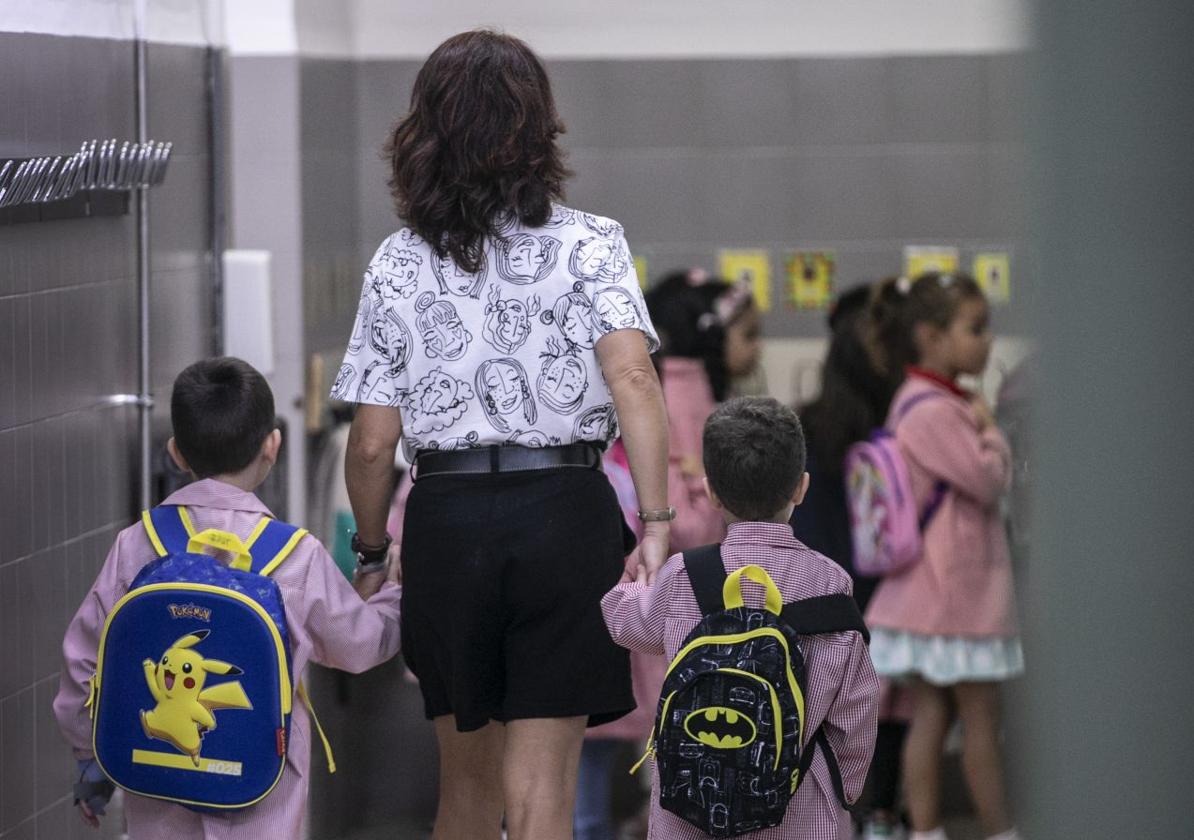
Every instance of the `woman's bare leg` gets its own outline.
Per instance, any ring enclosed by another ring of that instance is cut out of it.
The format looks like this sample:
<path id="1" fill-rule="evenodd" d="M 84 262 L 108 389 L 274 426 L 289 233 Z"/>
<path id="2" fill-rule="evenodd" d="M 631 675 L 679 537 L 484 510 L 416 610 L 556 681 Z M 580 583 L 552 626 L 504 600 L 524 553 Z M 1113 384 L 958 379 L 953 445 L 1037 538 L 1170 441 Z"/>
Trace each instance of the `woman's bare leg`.
<path id="1" fill-rule="evenodd" d="M 476 731 L 462 733 L 457 731 L 454 716 L 446 715 L 434 720 L 440 755 L 440 786 L 437 812 L 432 840 L 498 840 L 501 836 L 501 823 L 503 812 L 502 764 L 506 729 L 502 724 L 493 722 Z"/>
<path id="2" fill-rule="evenodd" d="M 503 764 L 507 827 L 510 840 L 571 840 L 579 757 L 586 723 L 586 717 L 513 720 L 506 725 L 505 755 Z"/>

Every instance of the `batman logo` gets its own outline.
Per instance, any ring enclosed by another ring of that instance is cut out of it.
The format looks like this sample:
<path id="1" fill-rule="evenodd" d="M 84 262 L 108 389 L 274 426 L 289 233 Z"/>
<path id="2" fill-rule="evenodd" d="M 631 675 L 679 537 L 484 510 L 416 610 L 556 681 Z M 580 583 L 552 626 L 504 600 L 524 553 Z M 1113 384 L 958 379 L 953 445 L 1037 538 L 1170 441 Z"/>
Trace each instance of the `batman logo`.
<path id="1" fill-rule="evenodd" d="M 752 720 L 739 712 L 722 706 L 711 706 L 694 711 L 685 718 L 684 730 L 691 738 L 705 745 L 719 749 L 734 749 L 743 747 L 753 742 L 756 738 L 757 728 Z"/>

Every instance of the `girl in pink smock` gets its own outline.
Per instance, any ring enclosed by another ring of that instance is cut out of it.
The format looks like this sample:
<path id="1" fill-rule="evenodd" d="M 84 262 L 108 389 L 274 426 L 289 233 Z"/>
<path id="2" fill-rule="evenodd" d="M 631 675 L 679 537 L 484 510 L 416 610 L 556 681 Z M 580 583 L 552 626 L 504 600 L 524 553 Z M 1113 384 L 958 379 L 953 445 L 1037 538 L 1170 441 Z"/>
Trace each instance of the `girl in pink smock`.
<path id="1" fill-rule="evenodd" d="M 909 468 L 914 494 L 923 508 L 940 487 L 945 497 L 925 527 L 923 556 L 916 564 L 881 581 L 865 615 L 872 632 L 871 657 L 880 676 L 905 679 L 912 688 L 915 707 L 904 750 L 904 778 L 914 840 L 946 840 L 939 813 L 941 749 L 955 708 L 964 732 L 962 763 L 966 781 L 986 835 L 1001 840 L 1017 838 L 1006 808 L 999 741 L 999 686 L 1023 670 L 1015 613 L 1011 565 L 999 505 L 1011 472 L 1010 450 L 985 401 L 957 385 L 959 375 L 980 375 L 987 362 L 992 342 L 987 301 L 973 279 L 963 275 L 929 273 L 912 282 L 903 277 L 882 284 L 872 306 L 875 347 L 888 370 L 906 369 L 908 375 L 893 399 L 888 421 Z"/>

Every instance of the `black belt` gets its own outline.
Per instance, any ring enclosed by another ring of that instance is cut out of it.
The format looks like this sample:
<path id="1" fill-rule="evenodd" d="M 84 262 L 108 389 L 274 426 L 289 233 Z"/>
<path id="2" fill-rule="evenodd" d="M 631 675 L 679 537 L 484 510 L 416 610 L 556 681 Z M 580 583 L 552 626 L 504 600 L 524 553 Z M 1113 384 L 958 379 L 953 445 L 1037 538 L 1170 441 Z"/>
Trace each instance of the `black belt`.
<path id="1" fill-rule="evenodd" d="M 546 447 L 529 447 L 514 445 L 496 446 L 449 451 L 421 450 L 416 456 L 412 479 L 416 480 L 438 474 L 487 474 L 532 471 L 568 466 L 595 469 L 601 465 L 601 454 L 596 445 L 588 443 L 575 443 L 567 445 Z"/>

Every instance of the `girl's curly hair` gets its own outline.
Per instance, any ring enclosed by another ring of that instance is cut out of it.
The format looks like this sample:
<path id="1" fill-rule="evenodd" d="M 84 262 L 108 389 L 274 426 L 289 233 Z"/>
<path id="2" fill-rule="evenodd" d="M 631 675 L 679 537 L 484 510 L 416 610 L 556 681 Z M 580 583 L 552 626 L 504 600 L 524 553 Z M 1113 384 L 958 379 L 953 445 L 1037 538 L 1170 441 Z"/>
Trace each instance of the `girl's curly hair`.
<path id="1" fill-rule="evenodd" d="M 552 201 L 563 198 L 563 183 L 570 174 L 555 140 L 565 129 L 557 113 L 547 74 L 540 60 L 522 40 L 489 30 L 476 30 L 455 35 L 438 46 L 420 70 L 413 89 L 410 110 L 396 125 L 384 149 L 392 168 L 389 183 L 398 215 L 442 257 L 450 257 L 461 269 L 474 274 L 481 269 L 485 237 L 494 235 L 515 218 L 528 227 L 541 227 L 550 218 Z"/>

